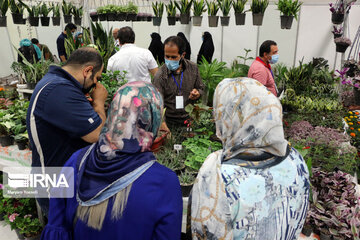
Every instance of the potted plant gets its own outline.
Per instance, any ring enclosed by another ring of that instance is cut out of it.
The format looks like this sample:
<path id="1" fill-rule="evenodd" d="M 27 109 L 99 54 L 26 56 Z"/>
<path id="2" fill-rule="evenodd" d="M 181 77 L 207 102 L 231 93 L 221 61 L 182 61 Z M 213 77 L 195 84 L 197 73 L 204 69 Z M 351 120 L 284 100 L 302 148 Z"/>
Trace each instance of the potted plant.
<path id="1" fill-rule="evenodd" d="M 26 9 L 27 9 L 29 15 L 28 19 L 30 24 L 30 26 L 39 26 L 40 7 L 41 6 L 35 6 L 29 7 L 28 5 L 24 4 Z"/>
<path id="2" fill-rule="evenodd" d="M 53 26 L 60 26 L 60 19 L 61 21 L 60 14 L 60 6 L 61 5 L 57 4 L 52 3 L 52 7 L 53 15 L 52 20 L 53 22 Z"/>
<path id="3" fill-rule="evenodd" d="M 175 2 L 176 7 L 177 7 L 180 12 L 180 20 L 181 24 L 189 24 L 190 18 L 190 12 L 193 1 L 194 0 L 181 0 L 179 4 L 179 2 Z"/>
<path id="4" fill-rule="evenodd" d="M 100 21 L 106 21 L 107 19 L 106 13 L 105 12 L 104 7 L 98 7 L 97 10 L 98 17 Z"/>
<path id="5" fill-rule="evenodd" d="M 93 22 L 97 22 L 98 20 L 98 12 L 97 14 L 96 10 L 92 11 L 91 11 L 89 15 L 90 15 L 90 17 Z"/>
<path id="6" fill-rule="evenodd" d="M 108 5 L 104 7 L 104 12 L 105 12 L 107 17 L 107 21 L 116 21 L 116 18 L 117 6 L 113 5 Z"/>
<path id="7" fill-rule="evenodd" d="M 298 14 L 300 10 L 302 3 L 297 0 L 279 0 L 277 4 L 278 8 L 278 9 L 282 14 L 280 18 L 281 18 L 281 29 L 291 29 L 292 24 L 294 16 L 297 21 Z"/>
<path id="8" fill-rule="evenodd" d="M 232 0 L 218 0 L 218 2 L 221 12 L 222 10 L 223 16 L 221 18 L 221 25 L 224 26 L 228 26 L 229 24 L 229 19 L 230 19 L 229 15 L 232 5 Z"/>
<path id="9" fill-rule="evenodd" d="M 169 4 L 166 5 L 167 13 L 168 26 L 169 25 L 175 25 L 176 23 L 176 6 L 173 1 L 170 0 Z"/>
<path id="10" fill-rule="evenodd" d="M 261 26 L 263 21 L 264 14 L 269 4 L 269 0 L 252 0 L 252 2 L 250 8 L 252 12 L 253 18 L 253 25 L 257 26 Z"/>
<path id="11" fill-rule="evenodd" d="M 0 125 L 0 142 L 1 146 L 5 147 L 9 146 L 13 144 L 13 140 L 11 132 L 12 129 L 15 125 L 13 118 L 14 118 L 14 114 L 10 114 L 9 110 L 0 109 L 0 120 L 1 118 Z"/>
<path id="12" fill-rule="evenodd" d="M 338 27 L 334 25 L 333 27 L 333 31 L 332 32 L 335 40 L 335 38 L 337 38 L 342 37 L 343 33 L 343 29 L 342 27 L 336 28 Z"/>
<path id="13" fill-rule="evenodd" d="M 116 11 L 116 20 L 119 21 L 125 21 L 126 19 L 126 8 L 123 6 L 117 6 Z"/>
<path id="14" fill-rule="evenodd" d="M 8 10 L 9 6 L 9 1 L 7 0 L 0 0 L 0 27 L 6 27 L 7 25 L 7 19 L 6 14 Z"/>
<path id="15" fill-rule="evenodd" d="M 206 2 L 208 10 L 208 15 L 209 27 L 217 27 L 218 25 L 218 21 L 219 17 L 217 16 L 216 15 L 219 9 L 219 4 L 218 6 L 217 2 L 209 2 L 206 0 Z"/>
<path id="16" fill-rule="evenodd" d="M 161 2 L 154 2 L 156 3 L 152 3 L 153 13 L 154 11 L 153 24 L 155 26 L 160 26 L 161 22 L 164 9 L 164 4 Z"/>
<path id="17" fill-rule="evenodd" d="M 194 16 L 193 17 L 193 26 L 201 26 L 203 16 L 202 18 L 203 11 L 204 12 L 206 12 L 205 4 L 204 0 L 198 0 L 200 1 L 194 0 L 193 7 L 193 12 Z"/>
<path id="18" fill-rule="evenodd" d="M 153 15 L 149 13 L 147 15 L 147 22 L 151 22 L 153 17 Z"/>
<path id="19" fill-rule="evenodd" d="M 75 24 L 80 26 L 82 21 L 83 11 L 83 6 L 82 6 L 78 8 L 75 6 L 73 6 L 72 11 L 72 12 L 74 16 L 74 22 Z"/>
<path id="20" fill-rule="evenodd" d="M 26 130 L 26 126 L 21 123 L 18 123 L 14 128 L 14 140 L 16 144 L 17 145 L 19 150 L 25 150 L 28 145 L 28 134 Z"/>
<path id="21" fill-rule="evenodd" d="M 52 9 L 50 6 L 49 9 L 45 3 L 43 3 L 40 10 L 41 14 L 42 15 L 40 19 L 41 19 L 41 25 L 44 26 L 49 26 L 50 22 L 50 17 L 48 17 L 49 13 L 53 10 Z"/>
<path id="22" fill-rule="evenodd" d="M 336 45 L 336 52 L 339 52 L 344 53 L 346 50 L 351 44 L 351 40 L 349 38 L 343 37 L 338 37 L 340 38 L 336 38 L 334 41 Z"/>
<path id="23" fill-rule="evenodd" d="M 13 22 L 15 24 L 24 24 L 23 21 L 23 16 L 24 6 L 21 2 L 17 3 L 16 2 L 15 0 L 9 0 L 10 10 L 12 14 Z"/>
<path id="24" fill-rule="evenodd" d="M 191 191 L 195 180 L 195 175 L 187 170 L 185 170 L 185 171 L 181 173 L 178 177 L 179 177 L 180 185 L 181 185 L 182 197 L 189 197 Z"/>
<path id="25" fill-rule="evenodd" d="M 127 16 L 126 20 L 128 21 L 132 21 L 136 20 L 136 16 L 138 12 L 138 6 L 136 6 L 133 2 L 129 2 L 126 8 L 127 10 Z"/>
<path id="26" fill-rule="evenodd" d="M 66 23 L 71 23 L 72 18 L 71 14 L 73 7 L 72 3 L 71 2 L 67 3 L 63 0 L 62 5 L 62 9 L 64 20 L 65 23 L 68 24 Z"/>
<path id="27" fill-rule="evenodd" d="M 343 23 L 344 19 L 344 14 L 350 10 L 351 6 L 355 1 L 351 0 L 352 1 L 337 0 L 335 4 L 335 5 L 331 3 L 329 4 L 330 6 L 330 10 L 332 14 L 332 23 L 335 24 L 339 24 Z"/>
<path id="28" fill-rule="evenodd" d="M 246 13 L 244 10 L 245 9 L 245 5 L 247 2 L 247 0 L 238 0 L 233 2 L 233 7 L 235 14 L 235 19 L 236 25 L 245 25 Z"/>

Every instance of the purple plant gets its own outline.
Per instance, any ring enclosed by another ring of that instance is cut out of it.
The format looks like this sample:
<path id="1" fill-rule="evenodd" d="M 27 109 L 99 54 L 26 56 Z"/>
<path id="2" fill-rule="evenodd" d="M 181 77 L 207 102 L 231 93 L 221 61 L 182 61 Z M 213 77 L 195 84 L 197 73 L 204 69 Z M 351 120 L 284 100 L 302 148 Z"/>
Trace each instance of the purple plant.
<path id="1" fill-rule="evenodd" d="M 293 123 L 292 124 L 289 130 L 286 131 L 288 137 L 297 141 L 304 139 L 307 139 L 311 134 L 311 133 L 314 129 L 314 127 L 307 121 L 297 121 Z"/>
<path id="2" fill-rule="evenodd" d="M 336 70 L 336 71 L 339 75 L 341 82 L 341 84 L 346 85 L 348 85 L 359 89 L 360 87 L 360 80 L 359 78 L 355 78 L 347 77 L 349 69 L 350 69 L 349 67 L 345 67 L 341 70 Z"/>
<path id="3" fill-rule="evenodd" d="M 336 44 L 341 44 L 350 46 L 351 44 L 351 40 L 349 38 L 343 37 L 338 37 L 340 38 L 335 38 L 334 41 Z"/>
<path id="4" fill-rule="evenodd" d="M 335 5 L 331 3 L 329 4 L 330 8 L 330 10 L 332 13 L 343 14 L 351 9 L 351 6 L 357 1 L 355 0 L 349 0 L 351 1 L 345 0 L 337 0 L 335 4 Z"/>
<path id="5" fill-rule="evenodd" d="M 336 28 L 338 27 L 334 25 L 333 28 L 333 29 L 332 33 L 335 34 L 343 34 L 343 27 Z"/>

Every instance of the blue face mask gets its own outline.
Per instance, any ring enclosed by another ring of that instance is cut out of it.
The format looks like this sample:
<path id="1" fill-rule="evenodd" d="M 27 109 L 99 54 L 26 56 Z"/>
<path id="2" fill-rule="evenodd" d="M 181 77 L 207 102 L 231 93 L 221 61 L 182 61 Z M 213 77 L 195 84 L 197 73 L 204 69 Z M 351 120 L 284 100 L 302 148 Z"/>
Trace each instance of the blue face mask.
<path id="1" fill-rule="evenodd" d="M 272 55 L 272 57 L 270 61 L 269 62 L 270 64 L 274 64 L 278 62 L 279 58 L 279 54 L 275 54 L 277 55 Z"/>
<path id="2" fill-rule="evenodd" d="M 167 67 L 170 71 L 174 71 L 178 69 L 180 65 L 180 60 L 169 60 L 165 58 L 165 63 Z"/>

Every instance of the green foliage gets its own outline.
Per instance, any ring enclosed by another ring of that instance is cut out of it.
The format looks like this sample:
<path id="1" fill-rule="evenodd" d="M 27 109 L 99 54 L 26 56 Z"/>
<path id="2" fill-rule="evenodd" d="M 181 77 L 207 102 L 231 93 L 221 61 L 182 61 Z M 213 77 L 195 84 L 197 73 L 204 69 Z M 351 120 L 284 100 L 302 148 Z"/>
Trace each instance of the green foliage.
<path id="1" fill-rule="evenodd" d="M 29 17 L 39 17 L 41 9 L 41 7 L 37 5 L 35 5 L 31 6 L 31 7 L 25 4 L 24 5 L 25 9 L 26 8 L 29 15 Z"/>
<path id="2" fill-rule="evenodd" d="M 245 49 L 244 47 L 245 55 L 243 56 L 236 56 L 240 59 L 244 61 L 241 63 L 240 64 L 238 60 L 234 60 L 232 64 L 232 68 L 233 72 L 237 72 L 238 74 L 235 76 L 238 77 L 247 77 L 250 66 L 245 63 L 249 60 L 253 60 L 255 58 L 251 57 L 248 57 L 248 55 L 251 51 L 251 49 Z"/>
<path id="3" fill-rule="evenodd" d="M 264 14 L 269 4 L 269 0 L 252 0 L 251 6 L 250 7 L 251 11 L 255 14 Z"/>
<path id="4" fill-rule="evenodd" d="M 127 6 L 126 7 L 126 12 L 128 13 L 137 14 L 138 12 L 138 6 L 134 5 L 134 4 L 133 2 L 129 2 Z"/>
<path id="5" fill-rule="evenodd" d="M 298 0 L 279 0 L 277 4 L 278 8 L 278 10 L 286 16 L 294 16 L 296 20 L 300 11 L 300 8 L 302 4 L 303 3 Z"/>
<path id="6" fill-rule="evenodd" d="M 46 4 L 44 2 L 41 6 L 41 11 L 40 11 L 42 16 L 44 17 L 48 17 L 49 13 L 51 12 L 53 8 L 51 7 L 48 8 Z"/>
<path id="7" fill-rule="evenodd" d="M 190 172 L 186 170 L 183 173 L 182 171 L 180 175 L 179 176 L 179 180 L 182 185 L 189 185 L 193 184 L 195 180 L 195 176 L 194 173 Z"/>
<path id="8" fill-rule="evenodd" d="M 245 8 L 245 6 L 247 2 L 247 0 L 237 0 L 233 2 L 233 6 L 235 13 L 243 13 Z"/>
<path id="9" fill-rule="evenodd" d="M 200 0 L 198 1 L 194 0 L 193 6 L 193 10 L 194 16 L 200 16 L 204 13 L 202 12 L 206 12 L 205 3 L 205 1 L 204 0 Z"/>
<path id="10" fill-rule="evenodd" d="M 126 72 L 124 71 L 121 73 L 120 71 L 116 71 L 112 72 L 110 71 L 105 72 L 107 73 L 102 73 L 101 82 L 107 90 L 108 92 L 108 96 L 106 100 L 105 106 L 109 106 L 117 90 L 122 86 L 127 83 L 126 76 Z"/>
<path id="11" fill-rule="evenodd" d="M 185 158 L 185 150 L 179 151 L 179 155 L 176 151 L 173 150 L 173 145 L 169 144 L 166 144 L 165 147 L 155 154 L 157 161 L 161 164 L 170 169 L 174 171 L 182 170 L 185 166 L 184 164 Z"/>
<path id="12" fill-rule="evenodd" d="M 22 1 L 18 0 L 18 3 L 16 3 L 16 0 L 9 0 L 9 2 L 11 13 L 16 14 L 23 14 L 24 8 L 25 8 L 25 4 Z"/>
<path id="13" fill-rule="evenodd" d="M 223 16 L 228 16 L 230 12 L 232 5 L 232 0 L 218 0 L 218 4 L 223 14 Z"/>
<path id="14" fill-rule="evenodd" d="M 153 1 L 152 6 L 155 17 L 162 17 L 164 9 L 164 3 L 160 2 L 156 2 L 154 3 Z"/>
<path id="15" fill-rule="evenodd" d="M 206 2 L 208 9 L 208 15 L 211 16 L 216 16 L 217 13 L 220 7 L 217 2 L 212 2 L 214 1 L 209 2 L 206 0 Z"/>
<path id="16" fill-rule="evenodd" d="M 6 16 L 7 10 L 8 12 L 9 4 L 9 0 L 0 0 L 0 10 L 1 16 Z"/>
<path id="17" fill-rule="evenodd" d="M 83 16 L 83 6 L 82 6 L 78 8 L 75 6 L 72 7 L 72 12 L 74 16 L 75 17 L 79 18 Z"/>
<path id="18" fill-rule="evenodd" d="M 190 14 L 190 11 L 192 6 L 193 0 L 180 0 L 180 2 L 175 1 L 175 4 L 178 9 L 179 10 L 181 14 Z"/>
<path id="19" fill-rule="evenodd" d="M 64 43 L 65 49 L 67 56 L 70 56 L 76 49 L 87 46 L 87 45 L 91 44 L 91 38 L 89 29 L 83 28 L 83 35 L 82 40 L 81 42 L 79 38 L 74 39 L 70 31 L 71 30 L 67 30 L 67 38 L 66 38 Z"/>
<path id="20" fill-rule="evenodd" d="M 101 24 L 97 22 L 94 24 L 92 21 L 91 24 L 93 32 L 94 39 L 94 43 L 99 49 L 100 53 L 103 58 L 104 64 L 104 69 L 106 69 L 109 58 L 110 58 L 115 50 L 114 39 L 112 35 L 112 27 L 108 33 L 106 32 Z"/>
<path id="21" fill-rule="evenodd" d="M 170 0 L 169 4 L 166 5 L 167 13 L 168 16 L 171 17 L 175 17 L 176 15 L 176 6 L 173 1 Z"/>
<path id="22" fill-rule="evenodd" d="M 60 6 L 61 5 L 57 4 L 52 3 L 51 7 L 52 6 L 53 13 L 53 17 L 60 17 Z"/>
<path id="23" fill-rule="evenodd" d="M 72 10 L 73 8 L 73 4 L 71 2 L 67 3 L 66 4 L 65 0 L 63 0 L 62 5 L 62 11 L 64 15 L 71 15 Z"/>
<path id="24" fill-rule="evenodd" d="M 9 105 L 7 109 L 0 109 L 0 134 L 3 135 L 8 135 L 17 136 L 17 138 L 27 139 L 26 126 L 26 115 L 29 104 L 29 101 L 23 100 L 15 100 L 12 105 Z"/>

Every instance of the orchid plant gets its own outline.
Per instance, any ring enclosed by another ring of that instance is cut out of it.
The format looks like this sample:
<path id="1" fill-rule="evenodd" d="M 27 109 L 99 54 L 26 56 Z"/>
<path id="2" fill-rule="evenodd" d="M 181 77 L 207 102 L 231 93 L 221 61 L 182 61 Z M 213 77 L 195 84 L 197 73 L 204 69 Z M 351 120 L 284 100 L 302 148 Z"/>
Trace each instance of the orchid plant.
<path id="1" fill-rule="evenodd" d="M 338 27 L 334 25 L 333 28 L 333 29 L 332 33 L 335 34 L 341 34 L 342 36 L 343 32 L 343 27 L 339 27 L 338 29 Z"/>
<path id="2" fill-rule="evenodd" d="M 348 72 L 350 68 L 346 67 L 344 67 L 344 68 L 340 70 L 336 70 L 336 71 L 339 75 L 340 80 L 342 85 L 347 85 L 360 89 L 360 85 L 358 81 L 356 81 L 356 79 L 349 77 L 347 77 L 347 72 Z"/>
<path id="3" fill-rule="evenodd" d="M 331 3 L 329 4 L 330 8 L 330 11 L 333 13 L 340 14 L 344 14 L 344 13 L 349 11 L 351 7 L 356 1 L 357 0 L 337 0 L 335 4 Z"/>

